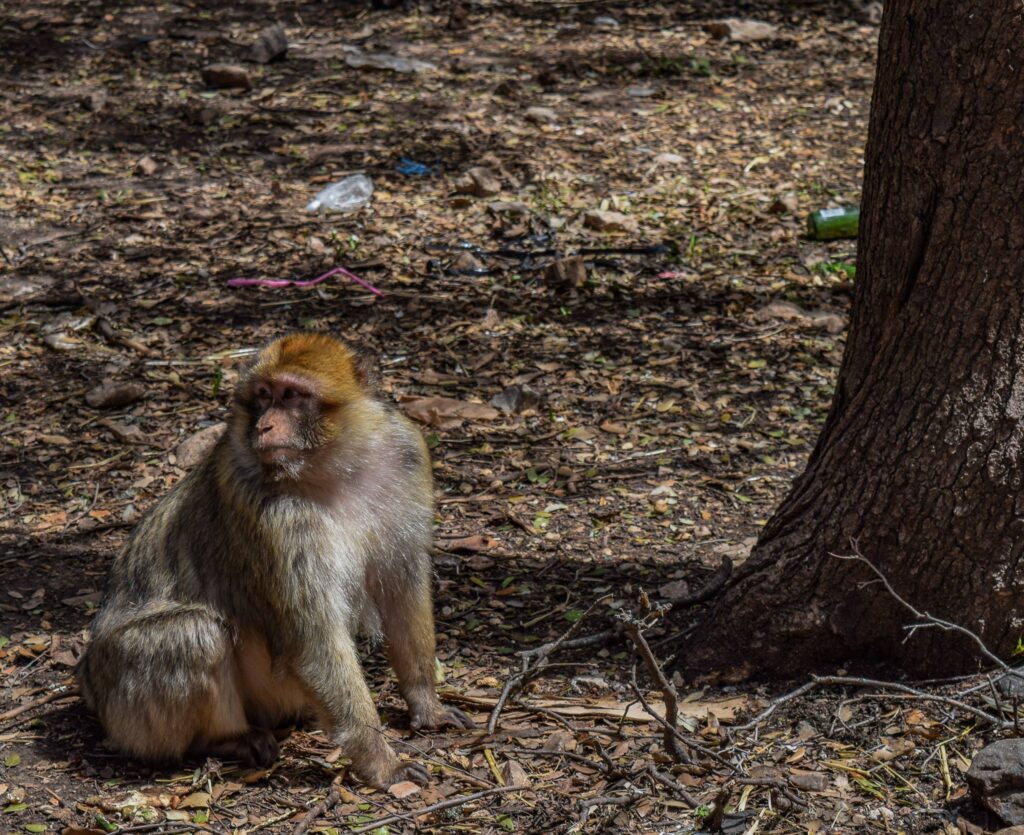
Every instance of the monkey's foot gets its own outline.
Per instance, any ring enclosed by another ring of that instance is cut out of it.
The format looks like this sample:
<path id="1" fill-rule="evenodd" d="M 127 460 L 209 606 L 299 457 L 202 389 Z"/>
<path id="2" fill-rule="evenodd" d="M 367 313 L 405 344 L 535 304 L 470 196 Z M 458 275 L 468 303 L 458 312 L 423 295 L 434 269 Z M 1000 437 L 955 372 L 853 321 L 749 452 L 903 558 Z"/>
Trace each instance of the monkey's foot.
<path id="1" fill-rule="evenodd" d="M 279 758 L 279 746 L 273 732 L 267 729 L 254 727 L 239 736 L 219 741 L 210 746 L 209 753 L 220 758 L 237 760 L 245 766 L 267 768 Z"/>
<path id="2" fill-rule="evenodd" d="M 426 767 L 417 762 L 411 761 L 404 761 L 393 772 L 390 779 L 389 784 L 392 785 L 399 782 L 407 781 L 411 781 L 419 785 L 427 785 L 430 781 L 430 774 Z"/>
<path id="3" fill-rule="evenodd" d="M 428 729 L 435 730 L 450 727 L 464 729 L 471 729 L 476 727 L 472 719 L 462 711 L 456 708 L 437 705 L 424 709 L 414 707 L 410 709 L 410 727 L 414 730 Z"/>

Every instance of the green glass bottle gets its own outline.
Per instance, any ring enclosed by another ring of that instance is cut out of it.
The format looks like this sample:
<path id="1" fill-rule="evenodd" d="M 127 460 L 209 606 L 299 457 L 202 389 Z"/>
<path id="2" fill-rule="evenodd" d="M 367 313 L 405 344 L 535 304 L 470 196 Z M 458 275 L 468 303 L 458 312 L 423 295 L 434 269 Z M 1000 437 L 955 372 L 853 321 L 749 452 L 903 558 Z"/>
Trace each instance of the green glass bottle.
<path id="1" fill-rule="evenodd" d="M 859 226 L 859 207 L 851 206 L 849 207 L 823 209 L 814 212 L 808 216 L 808 233 L 811 238 L 818 240 L 830 240 L 844 238 L 857 238 Z"/>

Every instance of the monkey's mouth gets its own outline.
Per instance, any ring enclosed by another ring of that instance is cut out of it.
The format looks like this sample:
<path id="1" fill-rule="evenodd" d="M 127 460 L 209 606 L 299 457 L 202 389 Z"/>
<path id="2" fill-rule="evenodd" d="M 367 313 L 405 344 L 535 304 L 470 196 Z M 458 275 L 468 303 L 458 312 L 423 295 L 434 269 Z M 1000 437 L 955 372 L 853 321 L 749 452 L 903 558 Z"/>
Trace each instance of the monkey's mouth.
<path id="1" fill-rule="evenodd" d="M 265 447 L 263 448 L 258 448 L 254 451 L 262 464 L 269 465 L 276 465 L 291 464 L 297 462 L 301 457 L 301 451 L 291 447 Z"/>

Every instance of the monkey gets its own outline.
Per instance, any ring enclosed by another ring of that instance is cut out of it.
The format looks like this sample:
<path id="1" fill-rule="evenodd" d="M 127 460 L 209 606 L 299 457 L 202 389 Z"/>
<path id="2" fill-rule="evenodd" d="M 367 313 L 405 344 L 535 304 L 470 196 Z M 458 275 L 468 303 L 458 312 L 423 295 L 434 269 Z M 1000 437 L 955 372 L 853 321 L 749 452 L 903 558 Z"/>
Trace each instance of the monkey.
<path id="1" fill-rule="evenodd" d="M 402 780 L 430 781 L 424 765 L 400 759 L 386 740 L 356 652 L 356 635 L 361 627 L 382 636 L 414 729 L 471 728 L 474 723 L 461 710 L 443 707 L 436 692 L 430 549 L 433 523 L 432 470 L 420 430 L 380 398 L 367 364 L 347 343 L 326 334 L 298 333 L 282 337 L 260 350 L 237 384 L 227 428 L 206 459 L 182 479 L 138 524 L 113 562 L 106 591 L 77 671 L 81 691 L 115 748 L 145 762 L 172 764 L 192 756 L 216 756 L 266 768 L 280 756 L 276 732 L 302 717 L 310 717 L 333 736 L 362 780 L 381 788 Z"/>

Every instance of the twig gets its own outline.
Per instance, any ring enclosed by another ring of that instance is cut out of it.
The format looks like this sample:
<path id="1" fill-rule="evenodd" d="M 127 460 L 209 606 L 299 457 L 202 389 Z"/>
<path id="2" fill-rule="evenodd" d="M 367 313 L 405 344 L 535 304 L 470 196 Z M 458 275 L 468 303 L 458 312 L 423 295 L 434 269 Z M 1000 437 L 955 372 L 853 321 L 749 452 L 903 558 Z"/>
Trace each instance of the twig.
<path id="1" fill-rule="evenodd" d="M 959 624 L 933 616 L 916 608 L 897 592 L 883 573 L 859 551 L 857 540 L 851 540 L 854 553 L 849 555 L 831 554 L 836 559 L 862 562 L 873 572 L 893 598 L 916 617 L 925 622 L 907 626 L 912 635 L 914 630 L 928 626 L 934 626 L 946 631 L 953 631 L 965 636 L 975 643 L 983 655 L 1009 675 L 1024 681 L 1024 674 L 1009 665 L 987 647 L 979 635 Z"/>
<path id="2" fill-rule="evenodd" d="M 493 788 L 474 793 L 469 795 L 453 798 L 411 811 L 402 815 L 392 815 L 380 818 L 369 824 L 363 826 L 352 831 L 354 835 L 369 832 L 382 826 L 410 818 L 414 819 L 433 812 L 466 804 L 496 794 L 514 791 L 531 791 L 530 787 L 516 786 L 498 786 Z"/>
<path id="3" fill-rule="evenodd" d="M 683 800 L 691 808 L 697 808 L 700 804 L 684 786 L 670 777 L 658 771 L 656 767 L 653 763 L 649 763 L 647 767 L 647 773 L 657 782 L 665 786 L 671 790 Z"/>
<path id="4" fill-rule="evenodd" d="M 667 731 L 672 733 L 679 742 L 693 749 L 718 762 L 732 771 L 736 772 L 736 766 L 721 755 L 686 737 L 675 727 L 668 723 L 663 717 L 658 714 L 641 693 L 636 678 L 636 668 L 634 664 L 631 674 L 631 688 L 642 708 L 658 723 L 664 728 L 663 733 Z"/>
<path id="5" fill-rule="evenodd" d="M 731 727 L 731 731 L 738 732 L 753 730 L 778 707 L 820 686 L 848 685 L 866 687 L 874 687 L 894 691 L 920 699 L 946 705 L 963 711 L 992 724 L 1003 731 L 1013 727 L 1013 723 L 1005 721 L 987 712 L 954 698 L 932 694 L 922 690 L 898 683 L 850 676 L 812 676 L 811 681 L 776 699 L 763 711 L 751 720 L 743 725 Z"/>
<path id="6" fill-rule="evenodd" d="M 688 763 L 692 760 L 682 746 L 677 730 L 678 714 L 678 696 L 673 686 L 665 676 L 641 630 L 639 622 L 630 617 L 627 621 L 624 616 L 623 625 L 645 665 L 648 675 L 661 691 L 665 709 L 665 716 L 663 721 L 664 733 L 663 737 L 665 747 L 678 763 Z M 656 714 L 646 705 L 634 681 L 634 688 L 644 707 L 652 715 Z"/>
<path id="7" fill-rule="evenodd" d="M 494 734 L 501 713 L 510 695 L 519 689 L 530 679 L 540 674 L 548 664 L 549 657 L 562 646 L 566 641 L 578 628 L 594 608 L 609 598 L 611 595 L 604 595 L 592 604 L 563 634 L 559 639 L 534 650 L 521 653 L 522 669 L 507 680 L 488 720 L 487 730 L 489 734 Z M 536 659 L 536 666 L 530 667 L 530 661 Z"/>
<path id="8" fill-rule="evenodd" d="M 736 778 L 736 783 L 740 785 L 762 786 L 773 788 L 781 794 L 794 805 L 803 808 L 809 808 L 809 803 L 801 798 L 792 791 L 785 781 L 776 778 L 764 777 L 756 778 L 750 777 Z"/>
<path id="9" fill-rule="evenodd" d="M 316 806 L 309 810 L 303 819 L 293 831 L 293 835 L 305 835 L 311 825 L 318 819 L 325 814 L 339 802 L 339 795 L 333 784 L 332 784 L 326 796 Z"/>
<path id="10" fill-rule="evenodd" d="M 622 631 L 620 626 L 616 627 L 571 640 L 556 641 L 528 650 L 519 653 L 520 657 L 533 658 L 547 655 L 555 649 L 569 650 L 588 647 L 604 643 L 620 635 Z"/>
<path id="11" fill-rule="evenodd" d="M 52 692 L 38 699 L 26 704 L 24 704 L 0 714 L 0 722 L 5 722 L 15 718 L 26 712 L 38 707 L 60 700 L 80 697 L 80 691 L 76 688 L 65 690 Z"/>
<path id="12" fill-rule="evenodd" d="M 601 796 L 585 799 L 579 801 L 580 817 L 580 825 L 585 824 L 589 818 L 592 809 L 599 806 L 613 805 L 618 806 L 626 806 L 631 805 L 644 796 L 644 793 L 639 793 L 633 796 L 624 795 L 620 796 Z"/>

